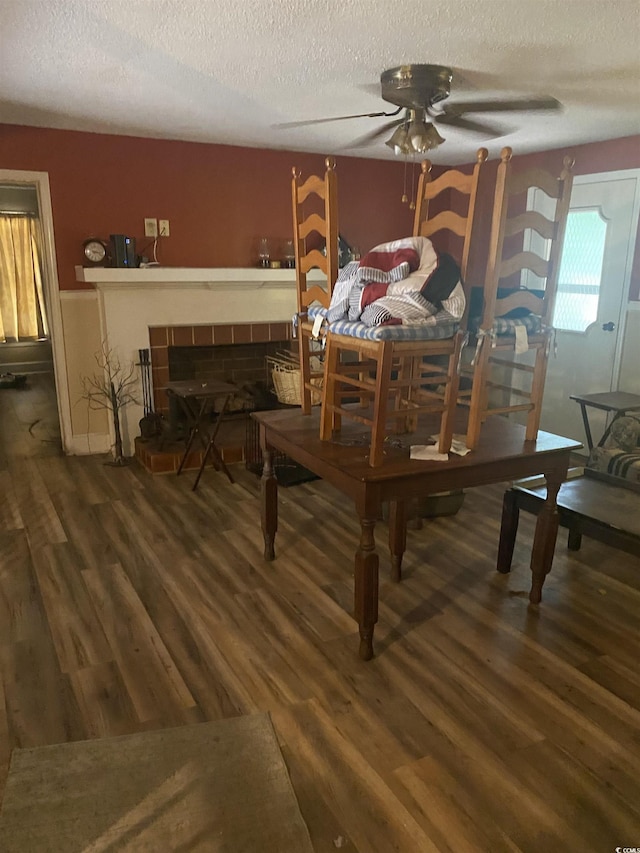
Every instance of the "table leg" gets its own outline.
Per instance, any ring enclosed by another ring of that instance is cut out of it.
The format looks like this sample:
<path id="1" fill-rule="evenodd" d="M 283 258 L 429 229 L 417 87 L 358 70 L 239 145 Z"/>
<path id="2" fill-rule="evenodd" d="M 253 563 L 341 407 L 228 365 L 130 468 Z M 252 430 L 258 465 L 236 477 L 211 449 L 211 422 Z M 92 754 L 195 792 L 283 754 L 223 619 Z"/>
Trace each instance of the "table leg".
<path id="1" fill-rule="evenodd" d="M 401 566 L 404 553 L 406 549 L 406 530 L 407 526 L 406 511 L 406 505 L 404 501 L 392 501 L 389 505 L 389 545 L 391 560 L 391 577 L 392 581 L 399 582 L 401 579 Z"/>
<path id="2" fill-rule="evenodd" d="M 203 456 L 192 490 L 195 491 L 204 470 L 209 454 L 213 455 L 215 469 L 218 471 L 222 470 L 233 485 L 234 480 L 223 459 L 222 456 L 215 443 L 223 418 L 227 410 L 230 400 L 233 395 L 229 394 L 226 398 L 217 418 L 213 429 L 208 440 Z"/>
<path id="3" fill-rule="evenodd" d="M 591 451 L 593 448 L 593 441 L 589 422 L 585 404 L 584 403 L 580 403 L 581 410 L 583 422 L 584 427 L 587 440 L 588 449 Z"/>
<path id="4" fill-rule="evenodd" d="M 502 515 L 496 571 L 503 573 L 510 573 L 515 544 L 519 520 L 519 509 L 516 490 L 510 489 L 504 493 Z"/>
<path id="5" fill-rule="evenodd" d="M 562 483 L 566 476 L 566 470 L 564 474 L 556 472 L 545 473 L 547 488 L 547 497 L 537 517 L 531 560 L 532 584 L 529 598 L 530 602 L 536 604 L 540 602 L 544 581 L 551 568 L 552 564 L 559 523 L 559 518 L 557 506 L 557 496 Z"/>
<path id="6" fill-rule="evenodd" d="M 196 423 L 192 422 L 189 428 L 189 433 L 188 438 L 183 455 L 180 462 L 177 471 L 178 476 L 182 471 L 190 451 L 195 439 L 198 428 Z M 184 411 L 188 412 L 185 406 Z"/>
<path id="7" fill-rule="evenodd" d="M 577 551 L 581 549 L 582 533 L 580 523 L 574 520 L 569 528 L 567 544 L 567 548 L 573 551 Z"/>
<path id="8" fill-rule="evenodd" d="M 264 541 L 264 560 L 271 561 L 275 559 L 275 537 L 277 530 L 278 513 L 277 496 L 278 485 L 272 463 L 272 451 L 263 449 L 263 458 L 264 462 L 261 480 L 261 523 Z"/>
<path id="9" fill-rule="evenodd" d="M 359 546 L 355 556 L 354 609 L 354 616 L 359 626 L 360 641 L 359 656 L 364 660 L 370 660 L 373 656 L 373 639 L 374 627 L 378 617 L 378 574 L 379 562 L 375 547 L 374 530 L 376 522 L 374 518 L 360 518 L 361 536 Z"/>
<path id="10" fill-rule="evenodd" d="M 178 395 L 178 399 L 187 419 L 189 426 L 189 434 L 185 449 L 177 470 L 178 476 L 182 471 L 184 466 L 197 434 L 204 447 L 206 446 L 200 430 L 205 408 L 205 401 L 203 400 L 199 406 L 195 400 L 191 402 L 192 398 L 185 398 Z"/>

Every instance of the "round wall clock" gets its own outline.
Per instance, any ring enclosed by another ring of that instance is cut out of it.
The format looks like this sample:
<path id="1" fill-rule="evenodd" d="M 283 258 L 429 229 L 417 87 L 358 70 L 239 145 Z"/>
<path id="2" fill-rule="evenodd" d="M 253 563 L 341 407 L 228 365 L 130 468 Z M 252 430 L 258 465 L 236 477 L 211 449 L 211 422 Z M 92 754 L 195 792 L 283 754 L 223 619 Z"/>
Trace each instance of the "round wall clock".
<path id="1" fill-rule="evenodd" d="M 99 238 L 89 238 L 83 242 L 83 249 L 85 260 L 92 265 L 99 265 L 104 263 L 107 255 L 107 242 Z"/>

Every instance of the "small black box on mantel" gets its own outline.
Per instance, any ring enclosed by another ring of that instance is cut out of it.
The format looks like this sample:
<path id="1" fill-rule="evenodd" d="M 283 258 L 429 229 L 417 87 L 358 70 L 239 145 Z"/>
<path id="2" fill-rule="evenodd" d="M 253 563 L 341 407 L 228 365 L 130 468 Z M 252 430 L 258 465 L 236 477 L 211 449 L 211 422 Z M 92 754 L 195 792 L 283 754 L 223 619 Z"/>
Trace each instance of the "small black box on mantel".
<path id="1" fill-rule="evenodd" d="M 119 234 L 112 234 L 110 237 L 110 249 L 111 263 L 112 267 L 133 268 L 137 267 L 136 256 L 136 242 L 135 238 Z"/>

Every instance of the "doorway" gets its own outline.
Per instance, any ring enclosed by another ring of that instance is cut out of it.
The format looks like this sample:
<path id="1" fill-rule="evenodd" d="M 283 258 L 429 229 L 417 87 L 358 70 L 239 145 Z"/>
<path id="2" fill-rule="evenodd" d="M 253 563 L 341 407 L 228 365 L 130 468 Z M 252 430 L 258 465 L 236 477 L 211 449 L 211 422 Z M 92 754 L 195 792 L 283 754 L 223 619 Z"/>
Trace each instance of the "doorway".
<path id="1" fill-rule="evenodd" d="M 12 378 L 36 374 L 53 373 L 53 360 L 42 284 L 41 243 L 41 229 L 36 187 L 26 184 L 0 184 L 0 266 L 2 278 L 0 282 L 0 371 L 3 388 Z"/>
<path id="2" fill-rule="evenodd" d="M 63 452 L 67 450 L 71 431 L 69 399 L 64 350 L 63 331 L 58 282 L 52 208 L 48 173 L 0 169 L 0 184 L 17 188 L 30 188 L 35 192 L 41 227 L 42 241 L 40 256 L 45 311 L 48 323 L 49 340 L 53 365 L 53 374 L 59 431 Z"/>
<path id="3" fill-rule="evenodd" d="M 640 170 L 626 170 L 618 172 L 579 176 L 574 180 L 569 217 L 561 265 L 553 325 L 556 331 L 556 354 L 552 353 L 549 360 L 542 408 L 541 429 L 581 441 L 586 441 L 579 405 L 570 399 L 570 395 L 617 390 L 632 265 L 637 232 L 640 203 Z M 606 413 L 593 412 L 592 427 L 594 436 L 603 434 L 606 424 Z M 535 199 L 539 210 L 543 209 L 543 199 Z"/>

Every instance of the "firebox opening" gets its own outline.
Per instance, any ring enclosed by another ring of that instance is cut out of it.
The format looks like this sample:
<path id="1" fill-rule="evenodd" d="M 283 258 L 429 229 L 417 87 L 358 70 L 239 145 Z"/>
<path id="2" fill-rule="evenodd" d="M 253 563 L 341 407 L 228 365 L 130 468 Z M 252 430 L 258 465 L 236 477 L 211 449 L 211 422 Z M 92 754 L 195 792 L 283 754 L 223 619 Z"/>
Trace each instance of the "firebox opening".
<path id="1" fill-rule="evenodd" d="M 238 387 L 233 411 L 227 412 L 220 427 L 217 444 L 226 462 L 245 461 L 246 468 L 259 475 L 263 469 L 257 424 L 250 416 L 251 411 L 290 408 L 276 396 L 273 386 L 271 360 L 285 353 L 297 354 L 297 341 L 288 338 L 289 323 L 264 323 L 264 324 L 179 327 L 154 327 L 149 329 L 155 410 L 164 418 L 165 424 L 159 447 L 141 439 L 136 441 L 136 451 L 145 467 L 153 473 L 175 472 L 182 457 L 186 428 L 184 413 L 173 396 L 166 392 L 166 381 L 185 381 L 217 379 Z M 314 479 L 315 475 L 279 453 L 273 462 L 280 484 L 286 486 Z M 193 463 L 197 467 L 200 463 L 196 453 Z M 238 343 L 228 343 L 237 338 Z"/>
<path id="2" fill-rule="evenodd" d="M 168 346 L 169 377 L 171 381 L 216 379 L 234 385 L 238 389 L 225 418 L 246 418 L 251 411 L 278 408 L 280 405 L 274 393 L 267 358 L 292 349 L 292 342 L 287 340 L 238 344 L 194 346 Z M 170 431 L 175 438 L 184 437 L 184 416 L 179 406 L 170 398 L 169 403 L 169 419 Z"/>

